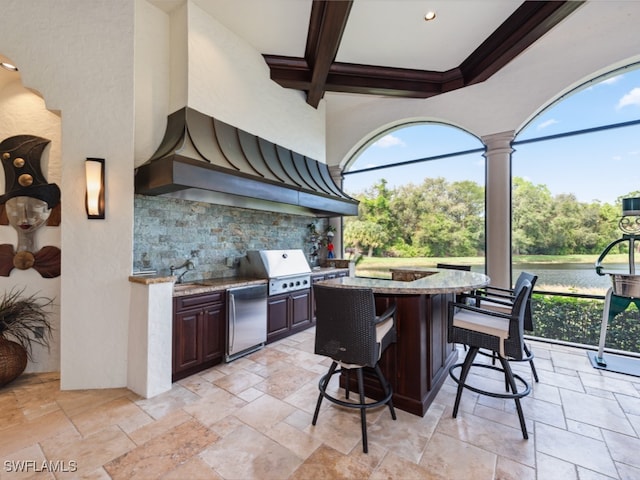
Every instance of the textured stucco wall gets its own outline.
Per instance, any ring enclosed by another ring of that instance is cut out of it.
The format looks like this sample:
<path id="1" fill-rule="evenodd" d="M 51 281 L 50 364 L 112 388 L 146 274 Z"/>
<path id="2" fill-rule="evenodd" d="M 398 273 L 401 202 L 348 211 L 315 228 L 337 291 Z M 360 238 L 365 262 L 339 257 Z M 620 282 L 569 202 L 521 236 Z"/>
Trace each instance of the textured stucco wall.
<path id="1" fill-rule="evenodd" d="M 61 113 L 60 162 L 60 186 L 62 193 L 62 223 L 60 227 L 62 257 L 60 291 L 57 302 L 60 306 L 60 368 L 62 389 L 119 387 L 126 385 L 130 286 L 127 278 L 130 272 L 133 243 L 133 140 L 134 82 L 133 59 L 134 3 L 129 0 L 93 0 L 89 2 L 66 0 L 47 2 L 36 0 L 3 0 L 2 5 L 3 26 L 1 50 L 19 66 L 24 86 L 41 93 L 48 109 Z M 87 220 L 84 208 L 84 164 L 86 156 L 106 158 L 107 220 Z"/>

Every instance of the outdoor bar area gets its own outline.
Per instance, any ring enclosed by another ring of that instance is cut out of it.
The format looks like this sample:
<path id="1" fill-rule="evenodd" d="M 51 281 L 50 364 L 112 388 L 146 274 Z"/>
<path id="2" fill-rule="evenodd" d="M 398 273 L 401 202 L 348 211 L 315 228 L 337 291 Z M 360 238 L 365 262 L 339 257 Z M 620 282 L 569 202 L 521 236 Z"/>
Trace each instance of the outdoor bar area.
<path id="1" fill-rule="evenodd" d="M 490 279 L 484 274 L 452 270 L 420 268 L 400 268 L 393 271 L 391 280 L 356 277 L 346 277 L 327 280 L 319 284 L 343 289 L 364 288 L 373 290 L 378 311 L 383 312 L 391 305 L 396 305 L 396 317 L 397 339 L 382 355 L 379 364 L 393 391 L 393 402 L 396 407 L 415 415 L 424 416 L 447 377 L 449 369 L 458 359 L 458 349 L 447 339 L 447 324 L 448 302 L 454 300 L 456 294 L 486 286 Z M 374 380 L 364 387 L 368 394 L 374 397 L 382 397 L 381 386 Z"/>

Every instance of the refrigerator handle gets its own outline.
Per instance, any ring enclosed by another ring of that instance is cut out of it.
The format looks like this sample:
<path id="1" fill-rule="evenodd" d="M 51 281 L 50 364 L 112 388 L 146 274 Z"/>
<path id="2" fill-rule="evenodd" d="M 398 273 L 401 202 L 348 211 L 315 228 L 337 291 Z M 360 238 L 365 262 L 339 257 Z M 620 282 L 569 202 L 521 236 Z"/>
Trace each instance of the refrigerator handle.
<path id="1" fill-rule="evenodd" d="M 235 295 L 231 293 L 229 295 L 229 299 L 231 303 L 231 307 L 230 311 L 232 319 L 229 323 L 231 327 L 231 334 L 229 337 L 229 344 L 228 351 L 232 353 L 235 339 L 236 314 Z"/>

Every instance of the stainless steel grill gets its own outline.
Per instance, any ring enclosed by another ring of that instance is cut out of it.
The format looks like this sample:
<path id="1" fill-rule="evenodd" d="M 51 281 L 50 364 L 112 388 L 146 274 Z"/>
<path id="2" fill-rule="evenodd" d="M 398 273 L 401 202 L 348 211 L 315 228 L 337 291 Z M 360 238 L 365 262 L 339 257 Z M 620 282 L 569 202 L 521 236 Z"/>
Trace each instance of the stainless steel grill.
<path id="1" fill-rule="evenodd" d="M 241 274 L 245 276 L 268 279 L 268 295 L 271 296 L 288 292 L 310 288 L 311 282 L 311 270 L 303 251 L 298 249 L 290 249 L 288 250 L 256 250 L 248 251 L 246 256 L 241 259 L 239 269 Z"/>

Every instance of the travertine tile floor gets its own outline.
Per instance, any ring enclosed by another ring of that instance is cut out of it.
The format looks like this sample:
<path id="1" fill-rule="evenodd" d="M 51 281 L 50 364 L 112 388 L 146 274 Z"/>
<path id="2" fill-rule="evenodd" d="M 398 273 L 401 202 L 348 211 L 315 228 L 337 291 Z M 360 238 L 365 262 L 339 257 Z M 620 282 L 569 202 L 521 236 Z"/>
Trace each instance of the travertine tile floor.
<path id="1" fill-rule="evenodd" d="M 170 392 L 144 400 L 126 389 L 59 391 L 58 374 L 25 375 L 0 391 L 0 478 L 185 479 L 502 479 L 640 479 L 640 378 L 592 369 L 584 350 L 532 342 L 541 381 L 522 402 L 531 438 L 523 441 L 512 402 L 479 396 L 465 390 L 458 419 L 450 418 L 456 385 L 449 378 L 423 419 L 398 410 L 397 422 L 392 421 L 387 409 L 377 409 L 369 413 L 369 455 L 362 454 L 358 411 L 341 409 L 325 401 L 316 427 L 310 424 L 317 396 L 317 378 L 327 370 L 329 359 L 313 355 L 314 330 L 308 330 L 227 365 L 220 365 L 176 383 Z M 527 364 L 519 364 L 516 369 L 527 379 L 532 379 Z M 502 382 L 500 378 L 475 378 L 479 382 Z"/>

